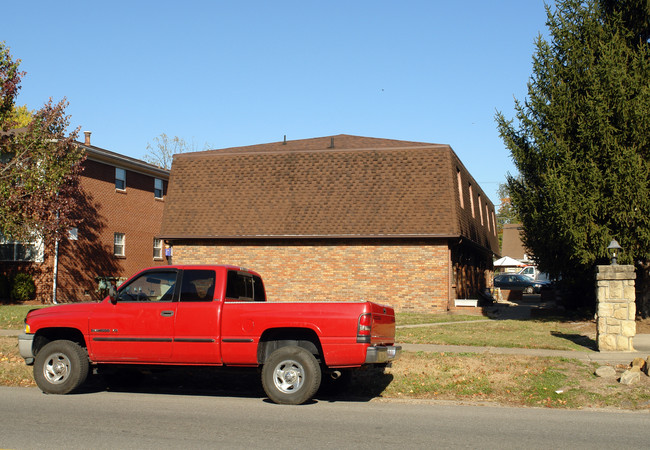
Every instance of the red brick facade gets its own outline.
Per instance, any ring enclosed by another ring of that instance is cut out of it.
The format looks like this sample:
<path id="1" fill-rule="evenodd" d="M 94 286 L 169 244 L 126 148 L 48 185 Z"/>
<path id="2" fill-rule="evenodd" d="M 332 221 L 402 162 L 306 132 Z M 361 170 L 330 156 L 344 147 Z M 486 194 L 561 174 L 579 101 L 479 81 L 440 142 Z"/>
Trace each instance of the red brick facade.
<path id="1" fill-rule="evenodd" d="M 97 300 L 104 294 L 98 291 L 99 278 L 121 279 L 130 276 L 136 271 L 146 267 L 167 263 L 164 257 L 153 259 L 153 239 L 159 234 L 168 182 L 168 172 L 140 161 L 94 147 L 85 146 L 87 153 L 80 182 L 79 202 L 77 214 L 81 220 L 77 229 L 77 239 L 64 238 L 59 243 L 56 301 L 63 302 Z M 46 246 L 43 262 L 0 262 L 0 271 L 11 276 L 19 272 L 30 272 L 35 279 L 37 290 L 36 299 L 42 303 L 51 303 L 53 298 L 55 247 L 51 244 Z M 125 234 L 125 253 L 123 257 L 114 255 L 114 236 L 116 232 Z M 126 176 L 126 189 L 116 189 L 116 167 L 124 169 Z M 154 181 L 157 177 L 163 182 L 163 198 L 154 198 Z"/>
<path id="2" fill-rule="evenodd" d="M 446 311 L 449 305 L 450 274 L 449 269 L 449 252 L 446 240 L 405 242 L 394 240 L 343 240 L 339 241 L 313 241 L 307 242 L 289 241 L 205 242 L 182 241 L 174 242 L 173 261 L 178 264 L 203 264 L 208 263 L 229 264 L 253 269 L 262 275 L 269 301 L 352 301 L 367 300 L 390 305 L 401 311 L 439 312 Z"/>

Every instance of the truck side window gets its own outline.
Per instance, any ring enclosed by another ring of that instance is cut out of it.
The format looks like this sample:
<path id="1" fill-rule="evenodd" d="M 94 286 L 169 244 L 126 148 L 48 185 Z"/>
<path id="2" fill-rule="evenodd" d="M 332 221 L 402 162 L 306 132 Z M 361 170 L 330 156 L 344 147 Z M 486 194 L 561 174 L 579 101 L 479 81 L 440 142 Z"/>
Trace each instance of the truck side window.
<path id="1" fill-rule="evenodd" d="M 166 271 L 162 272 L 148 272 L 143 274 L 132 281 L 127 285 L 120 288 L 118 295 L 118 302 L 137 302 L 172 301 L 177 274 L 175 271 Z"/>
<path id="2" fill-rule="evenodd" d="M 228 271 L 226 293 L 226 300 L 245 301 L 266 301 L 263 283 L 260 277 L 252 275 L 248 273 L 231 270 L 232 271 Z"/>
<path id="3" fill-rule="evenodd" d="M 186 270 L 183 272 L 180 297 L 180 302 L 211 302 L 214 298 L 215 276 L 215 272 L 211 270 Z"/>
<path id="4" fill-rule="evenodd" d="M 259 276 L 253 276 L 254 301 L 266 301 L 264 286 L 262 280 Z"/>

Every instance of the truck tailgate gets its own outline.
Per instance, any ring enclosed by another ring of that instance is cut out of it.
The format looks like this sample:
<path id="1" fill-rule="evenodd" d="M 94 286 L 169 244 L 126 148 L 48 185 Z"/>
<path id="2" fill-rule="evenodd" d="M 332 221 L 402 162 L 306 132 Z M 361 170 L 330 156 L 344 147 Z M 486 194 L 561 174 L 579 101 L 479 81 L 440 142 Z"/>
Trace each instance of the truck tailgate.
<path id="1" fill-rule="evenodd" d="M 395 339 L 395 316 L 394 309 L 390 307 L 370 302 L 372 318 L 371 339 L 371 344 L 393 344 Z"/>

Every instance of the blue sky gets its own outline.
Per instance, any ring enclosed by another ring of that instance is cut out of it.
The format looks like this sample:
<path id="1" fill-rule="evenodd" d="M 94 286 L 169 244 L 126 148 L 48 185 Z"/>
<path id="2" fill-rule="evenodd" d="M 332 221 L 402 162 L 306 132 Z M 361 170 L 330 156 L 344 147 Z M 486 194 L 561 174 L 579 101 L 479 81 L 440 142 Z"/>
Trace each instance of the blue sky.
<path id="1" fill-rule="evenodd" d="M 433 0 L 225 1 L 121 1 L 99 2 L 50 0 L 5 3 L 0 35 L 26 72 L 17 103 L 35 110 L 50 98 L 67 98 L 73 127 L 91 131 L 93 145 L 141 159 L 149 142 L 162 133 L 183 138 L 201 150 L 280 141 L 343 134 L 449 144 L 496 206 L 498 202 L 496 189 L 514 169 L 509 153 L 498 136 L 494 118 L 496 110 L 514 118 L 514 97 L 524 100 L 532 68 L 535 37 L 546 31 L 544 0 L 471 0 L 459 2 Z"/>

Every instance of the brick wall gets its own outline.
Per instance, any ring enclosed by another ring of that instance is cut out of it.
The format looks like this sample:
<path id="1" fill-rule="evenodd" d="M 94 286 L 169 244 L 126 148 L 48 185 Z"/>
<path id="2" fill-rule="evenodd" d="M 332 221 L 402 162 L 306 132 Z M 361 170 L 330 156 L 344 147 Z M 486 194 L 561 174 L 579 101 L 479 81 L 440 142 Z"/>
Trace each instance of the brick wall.
<path id="1" fill-rule="evenodd" d="M 178 264 L 230 264 L 252 269 L 262 274 L 269 301 L 350 301 L 367 300 L 390 305 L 401 311 L 436 312 L 446 311 L 448 307 L 449 290 L 448 247 L 446 241 L 405 243 L 401 241 L 365 240 L 361 241 L 312 241 L 304 243 L 299 241 L 231 242 L 216 242 L 212 243 L 184 241 L 173 243 L 173 263 Z"/>
<path id="2" fill-rule="evenodd" d="M 97 292 L 98 283 L 96 276 L 124 278 L 146 267 L 168 263 L 165 259 L 153 260 L 153 239 L 160 231 L 164 202 L 167 191 L 167 180 L 163 180 L 163 199 L 154 198 L 154 176 L 126 169 L 126 190 L 115 189 L 115 167 L 118 166 L 87 159 L 83 164 L 84 170 L 81 177 L 77 208 L 73 214 L 80 220 L 77 240 L 71 240 L 66 237 L 60 240 L 57 285 L 57 301 L 62 302 L 97 300 L 101 298 L 102 293 Z M 0 272 L 12 276 L 20 272 L 32 273 L 36 283 L 36 300 L 42 303 L 48 303 L 52 301 L 54 243 L 46 243 L 43 263 L 15 262 L 0 262 Z M 114 257 L 113 246 L 115 232 L 125 233 L 125 257 Z"/>
<path id="3" fill-rule="evenodd" d="M 126 190 L 115 189 L 115 166 L 91 160 L 84 162 L 84 170 L 81 181 L 80 204 L 78 210 L 79 217 L 83 219 L 78 228 L 78 240 L 63 239 L 60 244 L 58 287 L 58 298 L 62 301 L 79 301 L 99 298 L 96 277 L 127 277 L 146 267 L 167 263 L 163 260 L 153 260 L 153 240 L 160 230 L 164 200 L 154 198 L 154 177 L 126 169 Z M 125 257 L 113 256 L 114 232 L 125 233 Z M 163 181 L 165 195 L 168 182 Z"/>

